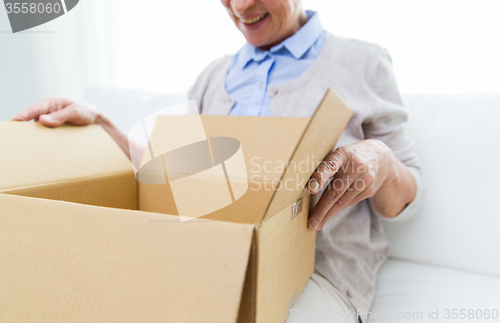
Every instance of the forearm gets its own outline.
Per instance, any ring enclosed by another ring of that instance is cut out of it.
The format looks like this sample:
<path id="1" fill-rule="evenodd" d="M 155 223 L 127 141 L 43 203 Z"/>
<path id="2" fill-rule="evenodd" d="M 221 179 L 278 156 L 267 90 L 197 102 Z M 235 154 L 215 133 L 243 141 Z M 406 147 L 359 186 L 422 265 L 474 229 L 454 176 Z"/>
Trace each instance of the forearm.
<path id="1" fill-rule="evenodd" d="M 385 217 L 392 218 L 398 215 L 415 197 L 417 188 L 415 179 L 409 168 L 396 158 L 396 156 L 392 156 L 393 161 L 391 169 L 386 179 L 378 191 L 372 198 L 372 202 L 377 212 L 378 212 Z"/>
<path id="2" fill-rule="evenodd" d="M 99 113 L 96 118 L 95 123 L 101 125 L 103 128 L 114 140 L 127 156 L 130 160 L 130 152 L 127 136 L 114 124 L 104 115 L 101 113 Z"/>

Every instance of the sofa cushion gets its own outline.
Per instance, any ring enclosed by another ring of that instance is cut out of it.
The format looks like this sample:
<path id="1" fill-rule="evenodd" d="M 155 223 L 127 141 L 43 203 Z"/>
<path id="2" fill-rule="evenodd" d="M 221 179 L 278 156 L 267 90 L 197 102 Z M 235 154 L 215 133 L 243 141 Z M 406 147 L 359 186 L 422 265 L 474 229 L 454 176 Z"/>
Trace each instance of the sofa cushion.
<path id="1" fill-rule="evenodd" d="M 493 308 L 497 310 L 498 318 L 500 319 L 500 277 L 463 271 L 459 270 L 390 259 L 383 266 L 380 271 L 377 282 L 377 289 L 373 306 L 370 310 L 372 317 L 368 313 L 368 322 L 475 322 L 484 320 L 487 308 L 491 317 Z M 453 308 L 460 315 L 460 309 L 464 309 L 467 314 L 467 319 L 447 319 L 447 309 L 451 317 Z M 429 312 L 435 313 L 438 310 L 438 319 L 429 319 Z M 476 315 L 480 315 L 482 310 L 483 318 L 479 320 Z M 469 313 L 469 309 L 474 310 L 474 316 Z M 496 321 L 491 318 L 485 321 Z"/>
<path id="2" fill-rule="evenodd" d="M 393 247 L 392 256 L 396 258 L 490 274 L 500 275 L 500 257 L 498 257 L 500 244 L 500 214 L 498 203 L 500 192 L 500 92 L 487 93 L 452 95 L 413 95 L 405 97 L 405 101 L 410 110 L 409 132 L 415 142 L 423 167 L 423 173 L 426 183 L 426 196 L 420 210 L 410 222 L 400 224 L 383 223 Z"/>

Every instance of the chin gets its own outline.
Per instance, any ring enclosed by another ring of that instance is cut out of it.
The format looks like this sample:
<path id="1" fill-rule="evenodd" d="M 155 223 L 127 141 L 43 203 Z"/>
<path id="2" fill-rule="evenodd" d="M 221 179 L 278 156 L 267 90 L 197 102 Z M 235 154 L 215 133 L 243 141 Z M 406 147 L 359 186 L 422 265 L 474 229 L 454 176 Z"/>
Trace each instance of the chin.
<path id="1" fill-rule="evenodd" d="M 270 44 L 269 40 L 262 37 L 253 37 L 245 35 L 247 37 L 245 37 L 248 43 L 256 47 L 264 47 L 269 45 L 267 44 Z"/>

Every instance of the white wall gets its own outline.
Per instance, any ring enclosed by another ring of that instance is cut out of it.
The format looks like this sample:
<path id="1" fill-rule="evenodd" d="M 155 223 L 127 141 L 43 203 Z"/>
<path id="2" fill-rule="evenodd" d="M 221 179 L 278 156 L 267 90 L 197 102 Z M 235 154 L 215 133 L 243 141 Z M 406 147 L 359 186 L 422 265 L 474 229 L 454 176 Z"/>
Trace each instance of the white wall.
<path id="1" fill-rule="evenodd" d="M 81 99 L 86 88 L 97 83 L 154 92 L 172 93 L 186 90 L 203 68 L 211 61 L 223 55 L 234 53 L 245 41 L 233 25 L 219 1 L 194 0 L 181 1 L 144 0 L 140 2 L 129 0 L 81 0 L 77 7 L 61 18 L 19 34 L 11 34 L 5 9 L 0 8 L 0 119 L 5 119 L 35 101 L 48 96 L 60 96 Z M 401 91 L 407 93 L 425 92 L 436 93 L 455 93 L 500 90 L 500 48 L 499 41 L 500 21 L 496 16 L 500 8 L 500 0 L 459 1 L 445 0 L 348 0 L 304 0 L 305 7 L 319 11 L 321 20 L 326 29 L 340 36 L 353 37 L 377 43 L 388 49 L 392 56 Z"/>
<path id="2" fill-rule="evenodd" d="M 401 92 L 406 93 L 456 93 L 500 90 L 500 20 L 498 15 L 500 11 L 500 0 L 379 0 L 375 1 L 359 0 L 340 1 L 304 0 L 307 6 L 318 10 L 321 14 L 323 24 L 327 30 L 339 35 L 367 40 L 379 44 L 388 49 L 392 57 Z"/>
<path id="3" fill-rule="evenodd" d="M 48 23 L 20 33 L 12 34 L 5 9 L 0 6 L 0 120 L 8 119 L 18 111 L 43 98 L 50 96 L 60 96 L 82 100 L 85 88 L 95 83 L 112 84 L 111 75 L 111 58 L 109 54 L 108 41 L 110 34 L 106 31 L 111 27 L 106 22 L 106 18 L 110 12 L 111 2 L 106 3 L 98 0 L 82 0 L 75 9 L 61 17 Z"/>

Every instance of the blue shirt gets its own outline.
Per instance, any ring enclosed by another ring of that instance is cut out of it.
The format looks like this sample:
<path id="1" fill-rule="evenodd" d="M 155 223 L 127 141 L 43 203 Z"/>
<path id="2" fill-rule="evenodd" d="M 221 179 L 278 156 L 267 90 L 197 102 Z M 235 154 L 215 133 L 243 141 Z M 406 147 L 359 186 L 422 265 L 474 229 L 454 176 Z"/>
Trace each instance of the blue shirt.
<path id="1" fill-rule="evenodd" d="M 270 98 L 268 94 L 268 87 L 292 81 L 307 70 L 317 57 L 325 44 L 326 33 L 322 26 L 317 13 L 312 11 L 307 11 L 308 21 L 302 28 L 293 35 L 269 50 L 263 50 L 246 43 L 232 59 L 225 80 L 225 87 L 227 92 L 236 102 L 229 114 L 235 116 L 270 116 Z"/>

